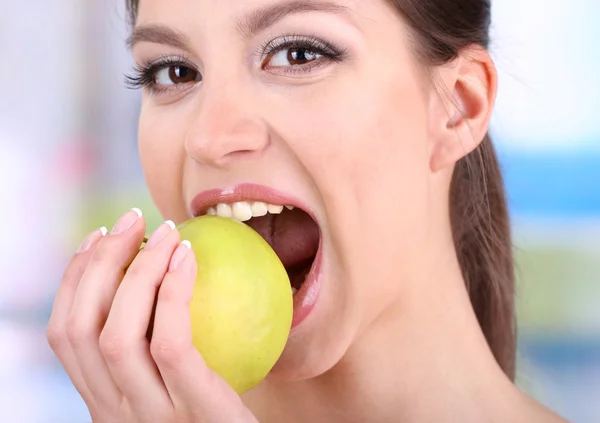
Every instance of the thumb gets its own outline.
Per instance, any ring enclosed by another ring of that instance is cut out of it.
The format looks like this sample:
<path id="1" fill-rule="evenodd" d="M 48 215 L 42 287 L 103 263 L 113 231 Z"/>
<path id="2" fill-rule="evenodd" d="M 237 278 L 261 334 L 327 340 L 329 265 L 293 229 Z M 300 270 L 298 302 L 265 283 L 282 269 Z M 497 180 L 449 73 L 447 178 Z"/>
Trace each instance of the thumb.
<path id="1" fill-rule="evenodd" d="M 192 416 L 200 421 L 207 421 L 213 423 L 257 423 L 257 419 L 252 414 L 232 387 L 207 365 L 201 355 L 192 343 L 191 320 L 189 307 L 197 271 L 197 266 L 194 254 L 189 245 L 184 241 L 173 254 L 169 270 L 164 278 L 158 295 L 151 344 L 151 351 L 174 405 L 176 416 Z"/>

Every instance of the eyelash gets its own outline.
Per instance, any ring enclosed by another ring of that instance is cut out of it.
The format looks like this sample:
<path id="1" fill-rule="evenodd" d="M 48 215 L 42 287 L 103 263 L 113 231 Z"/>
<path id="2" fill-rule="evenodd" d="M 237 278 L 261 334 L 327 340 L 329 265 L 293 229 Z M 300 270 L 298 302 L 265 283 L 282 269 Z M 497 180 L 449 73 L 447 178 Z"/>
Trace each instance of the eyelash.
<path id="1" fill-rule="evenodd" d="M 335 62 L 340 62 L 347 55 L 347 50 L 336 46 L 333 44 L 316 36 L 306 36 L 294 34 L 280 37 L 274 40 L 265 42 L 258 47 L 257 54 L 258 58 L 263 60 L 274 54 L 287 49 L 304 49 L 321 55 L 325 58 Z M 299 67 L 303 65 L 298 65 L 294 67 Z"/>
<path id="2" fill-rule="evenodd" d="M 133 75 L 125 75 L 125 83 L 128 88 L 133 89 L 147 88 L 152 92 L 170 90 L 174 88 L 158 88 L 155 84 L 155 76 L 158 71 L 174 66 L 186 67 L 195 70 L 195 66 L 191 65 L 187 57 L 179 55 L 173 56 L 162 56 L 155 60 L 144 64 L 138 64 L 134 66 Z M 175 83 L 172 87 L 178 87 Z"/>
<path id="3" fill-rule="evenodd" d="M 316 59 L 305 64 L 277 68 L 287 69 L 279 72 L 294 75 L 310 72 L 314 68 L 322 66 L 323 59 L 337 63 L 343 60 L 347 54 L 347 50 L 339 47 L 318 37 L 293 34 L 281 37 L 261 44 L 254 55 L 258 60 L 263 61 L 284 50 L 295 49 L 308 51 L 319 54 L 322 58 Z M 177 66 L 186 68 L 199 72 L 187 57 L 178 55 L 172 56 L 163 56 L 151 62 L 135 66 L 132 75 L 125 75 L 125 82 L 127 87 L 133 89 L 146 88 L 151 93 L 161 93 L 166 91 L 183 89 L 182 85 L 187 86 L 187 84 L 174 84 L 168 87 L 160 87 L 155 82 L 155 77 L 158 72 L 166 68 Z M 260 68 L 264 70 L 269 67 L 263 63 Z"/>

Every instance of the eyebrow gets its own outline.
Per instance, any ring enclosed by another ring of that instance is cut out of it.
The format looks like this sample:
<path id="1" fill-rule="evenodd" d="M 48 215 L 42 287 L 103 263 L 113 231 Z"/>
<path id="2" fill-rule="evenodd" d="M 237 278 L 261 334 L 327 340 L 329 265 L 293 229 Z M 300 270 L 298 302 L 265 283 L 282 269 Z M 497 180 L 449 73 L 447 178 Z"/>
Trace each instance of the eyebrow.
<path id="1" fill-rule="evenodd" d="M 340 13 L 348 10 L 347 7 L 337 3 L 311 0 L 294 0 L 277 4 L 269 5 L 258 9 L 242 17 L 237 24 L 237 29 L 244 37 L 249 38 L 271 26 L 288 15 L 300 13 L 313 12 L 319 12 Z"/>
<path id="2" fill-rule="evenodd" d="M 288 15 L 311 12 L 320 12 L 339 13 L 349 10 L 346 6 L 334 2 L 330 2 L 314 0 L 293 0 L 262 7 L 243 16 L 238 21 L 236 27 L 239 33 L 245 38 L 249 38 L 271 26 Z M 184 50 L 189 50 L 189 40 L 183 33 L 162 25 L 146 25 L 134 28 L 133 32 L 126 42 L 127 48 L 132 49 L 138 42 L 147 42 L 167 45 Z"/>
<path id="3" fill-rule="evenodd" d="M 131 49 L 138 43 L 143 42 L 147 42 L 167 45 L 184 50 L 188 50 L 189 40 L 183 33 L 162 25 L 143 25 L 145 26 L 136 27 L 126 41 L 127 48 Z"/>

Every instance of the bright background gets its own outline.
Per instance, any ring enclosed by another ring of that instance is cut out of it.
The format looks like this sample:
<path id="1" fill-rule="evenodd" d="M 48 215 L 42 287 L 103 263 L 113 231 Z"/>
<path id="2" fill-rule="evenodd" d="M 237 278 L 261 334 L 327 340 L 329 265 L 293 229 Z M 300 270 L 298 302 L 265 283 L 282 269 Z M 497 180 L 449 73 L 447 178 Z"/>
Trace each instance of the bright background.
<path id="1" fill-rule="evenodd" d="M 89 421 L 86 409 L 45 342 L 44 331 L 62 269 L 86 233 L 100 225 L 110 226 L 125 209 L 135 206 L 143 209 L 152 229 L 161 221 L 148 196 L 139 166 L 135 141 L 139 94 L 124 89 L 123 74 L 130 71 L 130 57 L 124 47 L 126 28 L 121 0 L 56 0 L 39 2 L 0 0 L 0 218 L 4 225 L 0 249 L 0 421 L 26 423 L 76 423 Z M 600 24 L 600 2 L 596 0 L 494 0 L 493 54 L 500 72 L 500 92 L 492 131 L 501 155 L 513 218 L 518 271 L 519 355 L 519 386 L 575 423 L 600 423 Z"/>

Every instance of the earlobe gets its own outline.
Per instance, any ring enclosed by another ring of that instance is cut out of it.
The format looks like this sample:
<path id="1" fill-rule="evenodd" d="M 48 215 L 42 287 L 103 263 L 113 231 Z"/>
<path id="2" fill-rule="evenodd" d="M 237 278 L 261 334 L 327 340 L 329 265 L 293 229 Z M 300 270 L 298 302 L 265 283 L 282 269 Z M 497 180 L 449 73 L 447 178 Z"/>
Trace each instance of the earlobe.
<path id="1" fill-rule="evenodd" d="M 497 77 L 495 67 L 488 53 L 480 48 L 461 54 L 451 68 L 440 69 L 446 93 L 452 93 L 452 98 L 443 98 L 446 94 L 442 92 L 437 100 L 444 103 L 445 115 L 439 113 L 440 107 L 433 107 L 438 110 L 430 117 L 434 124 L 429 128 L 435 132 L 432 137 L 433 145 L 430 164 L 431 170 L 435 172 L 452 165 L 476 148 L 481 143 L 488 129 L 497 89 Z"/>

